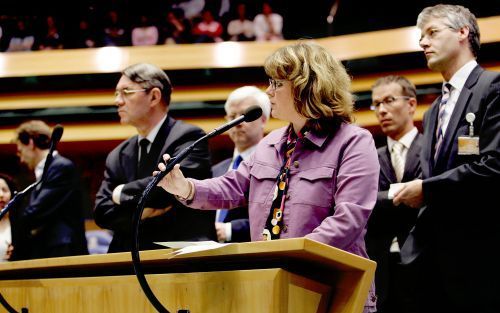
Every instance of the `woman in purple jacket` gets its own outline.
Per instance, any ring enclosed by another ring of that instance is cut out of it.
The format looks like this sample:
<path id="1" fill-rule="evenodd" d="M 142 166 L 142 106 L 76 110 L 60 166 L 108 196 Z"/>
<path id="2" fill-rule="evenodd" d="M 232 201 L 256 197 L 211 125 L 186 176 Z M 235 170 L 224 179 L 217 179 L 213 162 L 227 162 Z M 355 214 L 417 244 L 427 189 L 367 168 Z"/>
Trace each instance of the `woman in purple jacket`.
<path id="1" fill-rule="evenodd" d="M 251 158 L 241 163 L 238 169 L 219 177 L 200 181 L 183 177 L 178 165 L 158 184 L 191 207 L 201 209 L 233 208 L 248 205 L 252 241 L 299 237 L 306 237 L 336 247 L 363 257 L 367 257 L 364 240 L 366 224 L 377 198 L 379 167 L 376 149 L 371 134 L 366 130 L 351 124 L 353 120 L 353 100 L 350 91 L 350 79 L 341 63 L 334 59 L 326 49 L 316 44 L 304 41 L 281 48 L 268 57 L 264 65 L 270 84 L 266 91 L 270 99 L 272 117 L 290 122 L 289 126 L 274 131 L 261 140 Z M 374 305 L 370 295 L 366 308 L 369 313 Z M 160 171 L 165 169 L 164 163 L 159 165 Z M 171 156 L 164 155 L 165 162 Z"/>

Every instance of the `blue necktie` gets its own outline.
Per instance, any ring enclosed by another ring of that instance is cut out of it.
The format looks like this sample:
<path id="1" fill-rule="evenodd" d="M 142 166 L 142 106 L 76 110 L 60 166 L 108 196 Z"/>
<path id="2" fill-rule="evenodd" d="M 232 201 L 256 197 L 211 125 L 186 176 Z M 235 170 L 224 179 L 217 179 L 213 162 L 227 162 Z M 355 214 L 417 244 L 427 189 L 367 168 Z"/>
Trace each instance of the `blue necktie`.
<path id="1" fill-rule="evenodd" d="M 228 213 L 228 209 L 221 209 L 219 212 L 218 219 L 217 221 L 222 223 L 226 217 Z M 237 155 L 237 156 L 234 160 L 232 165 L 232 169 L 237 169 L 239 165 L 243 159 L 241 156 L 242 155 Z"/>
<path id="2" fill-rule="evenodd" d="M 241 156 L 242 155 L 237 155 L 237 156 L 234 160 L 233 162 L 232 169 L 237 169 L 239 165 L 243 159 Z"/>

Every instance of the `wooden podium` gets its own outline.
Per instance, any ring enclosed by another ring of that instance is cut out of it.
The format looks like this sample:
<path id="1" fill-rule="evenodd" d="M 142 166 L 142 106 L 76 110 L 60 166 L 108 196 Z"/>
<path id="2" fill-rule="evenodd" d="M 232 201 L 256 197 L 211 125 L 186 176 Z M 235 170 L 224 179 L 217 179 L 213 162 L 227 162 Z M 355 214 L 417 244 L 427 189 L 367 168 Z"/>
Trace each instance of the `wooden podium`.
<path id="1" fill-rule="evenodd" d="M 230 244 L 223 247 L 169 258 L 173 250 L 167 249 L 141 252 L 142 263 L 149 283 L 156 296 L 170 312 L 211 313 L 241 312 L 256 313 L 283 313 L 287 312 L 306 313 L 362 313 L 374 275 L 376 264 L 369 260 L 308 239 L 298 238 L 273 241 Z M 72 312 L 156 312 L 143 293 L 133 273 L 130 253 L 115 253 L 117 254 L 83 256 L 0 263 L 0 291 L 9 304 L 19 312 L 25 307 L 29 313 Z"/>

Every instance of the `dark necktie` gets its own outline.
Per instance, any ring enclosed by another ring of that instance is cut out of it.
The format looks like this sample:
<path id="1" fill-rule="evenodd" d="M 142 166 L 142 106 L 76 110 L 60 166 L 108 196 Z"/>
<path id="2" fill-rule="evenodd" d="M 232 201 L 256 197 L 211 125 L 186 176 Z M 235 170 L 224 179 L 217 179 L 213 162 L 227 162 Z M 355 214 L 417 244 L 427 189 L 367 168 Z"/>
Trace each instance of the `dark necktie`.
<path id="1" fill-rule="evenodd" d="M 219 210 L 219 214 L 217 220 L 217 221 L 223 223 L 228 213 L 228 209 L 221 209 Z M 232 165 L 232 169 L 236 170 L 243 159 L 241 156 L 242 155 L 237 155 L 237 156 L 234 160 Z"/>
<path id="2" fill-rule="evenodd" d="M 443 128 L 445 115 L 445 111 L 446 105 L 449 99 L 452 85 L 448 83 L 443 85 L 442 91 L 442 95 L 439 107 L 438 114 L 438 118 L 436 130 L 435 134 L 436 138 L 434 150 L 434 161 L 436 160 L 438 155 L 440 151 L 441 146 L 444 139 L 444 133 Z"/>
<path id="3" fill-rule="evenodd" d="M 149 139 L 144 138 L 140 140 L 139 145 L 140 150 L 138 167 L 137 176 L 139 178 L 143 178 L 151 175 L 151 171 L 149 171 L 148 166 L 148 153 L 147 149 L 150 143 Z"/>

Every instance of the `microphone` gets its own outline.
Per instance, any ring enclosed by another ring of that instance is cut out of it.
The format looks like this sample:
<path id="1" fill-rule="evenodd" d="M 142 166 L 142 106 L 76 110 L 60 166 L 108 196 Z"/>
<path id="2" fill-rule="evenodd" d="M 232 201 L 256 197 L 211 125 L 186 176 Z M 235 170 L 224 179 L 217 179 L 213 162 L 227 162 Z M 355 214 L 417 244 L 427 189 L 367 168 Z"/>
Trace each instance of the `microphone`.
<path id="1" fill-rule="evenodd" d="M 46 158 L 42 175 L 40 179 L 40 183 L 41 181 L 42 183 L 45 178 L 48 168 L 51 164 L 53 160 L 53 153 L 56 149 L 57 145 L 61 139 L 63 134 L 64 129 L 62 125 L 58 124 L 54 128 L 51 135 L 51 139 L 50 143 L 49 152 Z"/>
<path id="2" fill-rule="evenodd" d="M 238 125 L 243 122 L 250 122 L 254 121 L 262 115 L 262 108 L 256 105 L 248 108 L 245 111 L 242 115 L 227 123 L 217 128 L 216 128 L 208 134 L 206 136 L 207 139 L 215 136 L 220 134 L 237 125 Z"/>
<path id="3" fill-rule="evenodd" d="M 15 194 L 14 196 L 6 205 L 0 212 L 0 221 L 14 205 L 16 203 L 28 192 L 40 184 L 45 180 L 47 171 L 49 167 L 53 160 L 53 153 L 56 147 L 62 136 L 64 130 L 62 125 L 57 124 L 54 128 L 51 135 L 51 140 L 48 154 L 46 158 L 42 175 L 40 179 L 31 184 L 23 190 Z"/>
<path id="4" fill-rule="evenodd" d="M 179 153 L 178 155 L 173 157 L 167 162 L 165 171 L 161 171 L 155 176 L 153 181 L 155 185 L 172 170 L 174 166 L 185 158 L 194 148 L 198 143 L 204 140 L 211 138 L 220 134 L 226 131 L 231 128 L 236 126 L 244 122 L 250 122 L 254 121 L 262 115 L 262 110 L 259 106 L 255 105 L 248 108 L 242 115 L 235 119 L 223 125 L 216 128 L 209 133 L 197 140 L 192 144 Z"/>
<path id="5" fill-rule="evenodd" d="M 165 313 L 169 312 L 160 302 L 151 289 L 144 275 L 140 261 L 139 248 L 139 227 L 142 214 L 144 210 L 145 204 L 151 191 L 159 182 L 159 181 L 169 173 L 177 163 L 179 163 L 193 150 L 196 145 L 202 141 L 215 136 L 243 122 L 250 122 L 254 121 L 262 115 L 262 109 L 258 106 L 252 106 L 247 109 L 244 114 L 233 120 L 215 129 L 197 140 L 174 157 L 168 160 L 165 171 L 160 171 L 146 187 L 143 192 L 132 218 L 132 236 L 133 242 L 131 252 L 133 268 L 139 283 L 145 295 L 158 312 Z"/>

